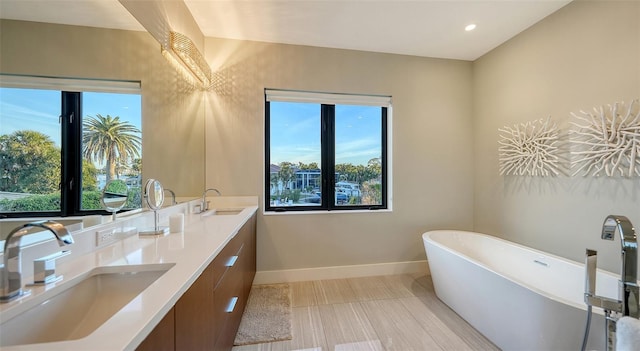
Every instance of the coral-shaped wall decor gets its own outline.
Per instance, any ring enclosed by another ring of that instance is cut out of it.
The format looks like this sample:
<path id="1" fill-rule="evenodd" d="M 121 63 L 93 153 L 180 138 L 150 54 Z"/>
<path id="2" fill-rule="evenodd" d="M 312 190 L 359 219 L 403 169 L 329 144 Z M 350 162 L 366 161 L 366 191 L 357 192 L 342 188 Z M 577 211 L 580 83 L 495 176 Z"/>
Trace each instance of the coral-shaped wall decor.
<path id="1" fill-rule="evenodd" d="M 572 145 L 572 158 L 571 167 L 575 169 L 573 176 L 578 174 L 598 176 L 603 173 L 610 177 L 616 175 L 629 177 L 640 176 L 640 110 L 637 98 L 626 108 L 624 102 L 593 109 L 593 113 L 581 111 L 577 114 L 571 113 L 578 122 L 570 122 L 574 126 L 569 132 Z"/>
<path id="2" fill-rule="evenodd" d="M 500 174 L 505 175 L 547 176 L 560 174 L 559 166 L 560 158 L 558 155 L 559 149 L 559 134 L 557 125 L 549 117 L 545 120 L 541 119 L 536 121 L 532 121 L 513 126 L 512 128 L 506 126 L 500 129 L 499 152 Z"/>

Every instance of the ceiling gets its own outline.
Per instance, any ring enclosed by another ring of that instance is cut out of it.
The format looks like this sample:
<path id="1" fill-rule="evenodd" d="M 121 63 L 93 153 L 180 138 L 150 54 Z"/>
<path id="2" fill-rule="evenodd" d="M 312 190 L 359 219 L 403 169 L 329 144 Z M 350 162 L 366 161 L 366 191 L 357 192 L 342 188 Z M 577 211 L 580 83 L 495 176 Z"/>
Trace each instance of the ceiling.
<path id="1" fill-rule="evenodd" d="M 392 0 L 379 1 L 357 0 L 328 1 L 298 0 L 184 0 L 203 34 L 208 37 L 214 37 L 337 48 L 465 60 L 474 60 L 567 4 L 572 0 L 416 0 L 412 1 Z M 0 18 L 143 31 L 144 29 L 128 11 L 116 0 L 0 0 Z M 472 22 L 478 26 L 474 31 L 466 32 L 464 27 Z"/>

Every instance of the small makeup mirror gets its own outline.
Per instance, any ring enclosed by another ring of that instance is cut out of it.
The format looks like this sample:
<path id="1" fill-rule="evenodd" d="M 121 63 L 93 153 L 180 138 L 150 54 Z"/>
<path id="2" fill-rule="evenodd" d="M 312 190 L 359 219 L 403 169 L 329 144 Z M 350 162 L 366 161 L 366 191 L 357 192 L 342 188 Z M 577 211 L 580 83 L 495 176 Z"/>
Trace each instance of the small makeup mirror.
<path id="1" fill-rule="evenodd" d="M 108 182 L 105 186 L 102 193 L 101 199 L 101 203 L 104 209 L 112 213 L 112 217 L 115 222 L 117 212 L 122 209 L 125 205 L 127 201 L 128 197 L 128 187 L 124 180 L 114 179 Z"/>
<path id="2" fill-rule="evenodd" d="M 162 184 L 157 180 L 153 179 L 149 179 L 145 186 L 144 194 L 144 198 L 149 208 L 155 211 L 161 208 L 164 202 L 164 190 Z"/>
<path id="3" fill-rule="evenodd" d="M 157 180 L 153 179 L 149 179 L 145 184 L 143 197 L 149 208 L 154 211 L 154 229 L 144 230 L 139 232 L 140 235 L 163 235 L 168 233 L 169 231 L 167 227 L 159 227 L 158 222 L 158 215 L 157 210 L 161 209 L 164 202 L 164 190 L 162 184 Z"/>

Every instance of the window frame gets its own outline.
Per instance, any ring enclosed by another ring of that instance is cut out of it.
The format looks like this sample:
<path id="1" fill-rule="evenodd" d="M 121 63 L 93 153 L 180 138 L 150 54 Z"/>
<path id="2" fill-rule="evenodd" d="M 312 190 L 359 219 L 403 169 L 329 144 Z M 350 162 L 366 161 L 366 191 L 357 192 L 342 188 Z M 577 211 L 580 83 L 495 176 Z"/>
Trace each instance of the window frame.
<path id="1" fill-rule="evenodd" d="M 323 213 L 341 211 L 349 212 L 358 211 L 364 211 L 391 210 L 390 192 L 391 186 L 391 158 L 391 96 L 321 93 L 283 90 L 265 89 L 264 155 L 264 214 L 314 212 Z M 319 127 L 321 136 L 321 161 L 320 165 L 321 173 L 321 205 L 272 206 L 270 201 L 271 193 L 271 135 L 271 110 L 270 105 L 271 101 L 284 102 L 315 103 L 320 106 L 321 122 Z M 337 205 L 335 199 L 336 194 L 335 189 L 336 182 L 335 170 L 335 105 L 380 106 L 381 140 L 381 203 L 377 205 Z"/>
<path id="2" fill-rule="evenodd" d="M 82 92 L 137 94 L 142 96 L 141 85 L 140 81 L 125 81 L 81 79 L 0 74 L 0 87 L 51 90 L 59 91 L 61 93 L 60 114 L 59 118 L 61 134 L 61 148 L 60 207 L 60 211 L 16 212 L 0 212 L 0 218 L 25 218 L 82 216 L 98 214 L 103 215 L 109 215 L 112 213 L 102 209 L 83 210 L 81 206 L 82 190 L 82 167 L 83 163 L 82 150 L 82 135 L 83 131 L 82 120 Z M 129 211 L 123 208 L 122 212 Z"/>

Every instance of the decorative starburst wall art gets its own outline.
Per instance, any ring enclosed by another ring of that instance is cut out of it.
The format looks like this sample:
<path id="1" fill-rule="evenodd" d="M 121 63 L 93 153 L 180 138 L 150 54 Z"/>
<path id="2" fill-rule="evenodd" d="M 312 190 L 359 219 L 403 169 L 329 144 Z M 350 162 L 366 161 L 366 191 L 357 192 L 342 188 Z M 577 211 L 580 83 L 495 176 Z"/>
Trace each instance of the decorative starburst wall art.
<path id="1" fill-rule="evenodd" d="M 593 114 L 582 111 L 578 114 L 571 113 L 578 122 L 570 122 L 574 127 L 569 132 L 573 146 L 571 167 L 575 169 L 573 176 L 578 174 L 598 176 L 603 173 L 609 176 L 619 175 L 625 177 L 631 177 L 640 176 L 640 108 L 638 108 L 638 99 L 634 99 L 627 108 L 624 102 L 593 109 Z"/>
<path id="2" fill-rule="evenodd" d="M 497 130 L 500 131 L 499 150 L 500 175 L 510 175 L 547 176 L 560 174 L 559 165 L 560 157 L 558 156 L 559 144 L 559 132 L 556 124 L 549 117 L 545 120 L 541 119 L 536 121 L 532 121 L 513 126 L 512 128 L 506 126 Z"/>

